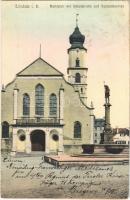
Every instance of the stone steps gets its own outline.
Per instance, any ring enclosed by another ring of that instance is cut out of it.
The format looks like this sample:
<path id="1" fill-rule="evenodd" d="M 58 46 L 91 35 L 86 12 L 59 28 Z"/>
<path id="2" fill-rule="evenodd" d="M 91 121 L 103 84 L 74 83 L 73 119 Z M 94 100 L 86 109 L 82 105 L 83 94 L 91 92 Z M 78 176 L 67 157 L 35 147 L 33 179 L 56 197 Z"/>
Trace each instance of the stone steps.
<path id="1" fill-rule="evenodd" d="M 92 157 L 84 156 L 85 157 L 78 156 L 76 157 L 67 155 L 53 156 L 50 155 L 48 156 L 45 155 L 44 157 L 44 161 L 48 163 L 56 166 L 57 167 L 64 165 L 91 165 L 89 164 L 96 165 L 118 165 L 122 164 L 120 165 L 128 164 L 129 162 L 129 161 L 128 157 L 98 157 L 94 156 L 96 157 Z"/>
<path id="2" fill-rule="evenodd" d="M 95 153 L 93 154 L 83 154 L 75 155 L 77 154 L 73 155 L 70 156 L 74 157 L 96 157 L 107 158 L 105 157 L 110 158 L 126 158 L 124 157 L 128 158 L 129 156 L 129 154 L 128 153 L 116 154 L 105 154 L 99 153 L 101 154 L 96 153 L 98 154 Z"/>

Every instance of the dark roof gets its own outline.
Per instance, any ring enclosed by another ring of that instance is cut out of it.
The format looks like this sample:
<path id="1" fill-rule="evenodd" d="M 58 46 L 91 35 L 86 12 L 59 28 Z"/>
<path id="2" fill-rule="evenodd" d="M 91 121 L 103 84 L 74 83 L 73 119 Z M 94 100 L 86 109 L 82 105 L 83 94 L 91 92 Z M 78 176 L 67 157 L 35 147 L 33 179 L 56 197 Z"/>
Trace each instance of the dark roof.
<path id="1" fill-rule="evenodd" d="M 71 46 L 72 47 L 68 49 L 68 50 L 76 48 L 85 49 L 86 50 L 83 46 L 83 44 L 85 40 L 85 36 L 82 34 L 81 33 L 78 26 L 77 25 L 74 31 L 70 36 L 69 39 Z"/>
<path id="2" fill-rule="evenodd" d="M 130 133 L 129 129 L 125 128 L 116 128 L 114 129 L 113 130 L 113 134 L 118 134 L 116 133 L 122 134 L 129 135 L 129 131 Z"/>
<path id="3" fill-rule="evenodd" d="M 105 119 L 101 118 L 97 118 L 96 120 L 95 118 L 94 125 L 96 127 L 104 127 L 105 123 Z"/>

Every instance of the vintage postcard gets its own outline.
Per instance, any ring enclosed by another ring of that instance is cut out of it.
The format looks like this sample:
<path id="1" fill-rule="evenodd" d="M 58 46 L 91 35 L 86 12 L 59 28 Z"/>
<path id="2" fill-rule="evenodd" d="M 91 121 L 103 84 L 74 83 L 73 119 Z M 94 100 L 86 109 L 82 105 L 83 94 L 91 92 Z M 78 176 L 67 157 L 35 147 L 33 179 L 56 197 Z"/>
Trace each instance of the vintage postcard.
<path id="1" fill-rule="evenodd" d="M 1 45 L 1 115 L 1 198 L 20 198 L 85 199 L 128 199 L 129 195 L 129 107 L 129 4 L 127 0 L 98 0 L 61 1 L 47 0 L 32 1 L 4 0 L 1 3 L 1 34 L 2 38 Z"/>

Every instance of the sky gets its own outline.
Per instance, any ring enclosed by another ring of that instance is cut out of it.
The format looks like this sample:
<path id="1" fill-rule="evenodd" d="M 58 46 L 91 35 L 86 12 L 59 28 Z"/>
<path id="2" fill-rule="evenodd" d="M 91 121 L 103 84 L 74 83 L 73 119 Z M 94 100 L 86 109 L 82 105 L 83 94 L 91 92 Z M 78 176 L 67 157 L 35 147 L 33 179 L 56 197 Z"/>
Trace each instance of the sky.
<path id="1" fill-rule="evenodd" d="M 104 117 L 104 81 L 110 88 L 110 101 L 112 105 L 111 110 L 111 123 L 112 127 L 129 127 L 129 20 L 129 9 L 127 1 L 78 1 L 80 2 L 72 1 L 47 1 L 43 2 L 33 1 L 19 1 L 7 2 L 3 1 L 2 4 L 2 73 L 1 82 L 5 85 L 13 80 L 16 74 L 32 62 L 39 57 L 39 49 L 41 43 L 41 54 L 43 59 L 65 74 L 65 78 L 67 79 L 68 56 L 67 50 L 70 46 L 69 41 L 69 37 L 74 30 L 76 22 L 76 13 L 79 13 L 78 25 L 80 30 L 85 36 L 85 41 L 84 45 L 87 49 L 87 61 L 86 66 L 88 69 L 88 77 L 87 81 L 88 87 L 87 93 L 88 101 L 88 107 L 92 100 L 95 108 L 94 113 L 97 118 L 101 118 Z M 29 7 L 30 8 L 21 8 L 24 6 Z"/>

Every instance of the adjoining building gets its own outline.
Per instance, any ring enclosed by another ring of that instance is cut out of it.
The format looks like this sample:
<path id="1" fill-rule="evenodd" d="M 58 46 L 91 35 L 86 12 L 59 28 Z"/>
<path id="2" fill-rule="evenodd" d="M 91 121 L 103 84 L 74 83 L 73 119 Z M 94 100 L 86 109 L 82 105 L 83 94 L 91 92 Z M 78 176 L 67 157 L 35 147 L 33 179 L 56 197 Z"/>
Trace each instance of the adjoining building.
<path id="1" fill-rule="evenodd" d="M 113 135 L 113 140 L 115 144 L 127 144 L 127 146 L 130 142 L 130 140 L 129 131 L 130 133 L 129 129 L 125 128 L 115 128 L 114 130 L 113 128 L 114 137 Z"/>
<path id="2" fill-rule="evenodd" d="M 42 151 L 46 153 L 62 153 L 64 152 L 68 154 L 82 152 L 82 144 L 88 144 L 93 143 L 94 120 L 93 107 L 87 105 L 87 75 L 88 69 L 86 66 L 86 59 L 87 50 L 84 46 L 85 36 L 81 34 L 78 26 L 76 26 L 75 30 L 70 36 L 69 40 L 71 45 L 69 49 L 68 49 L 69 65 L 67 69 L 68 77 L 68 81 L 66 81 L 63 74 L 49 63 L 40 57 L 35 60 L 28 66 L 18 73 L 13 81 L 5 86 L 2 90 L 2 112 L 1 116 L 2 122 L 2 143 L 3 149 L 8 143 L 13 155 L 17 152 L 23 152 L 30 153 L 34 151 Z"/>
<path id="3" fill-rule="evenodd" d="M 101 135 L 104 131 L 105 121 L 106 120 L 102 118 L 98 118 L 96 119 L 95 117 L 94 124 L 94 144 L 100 144 L 101 140 Z"/>

